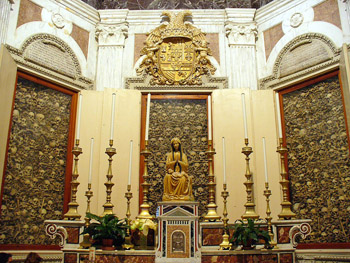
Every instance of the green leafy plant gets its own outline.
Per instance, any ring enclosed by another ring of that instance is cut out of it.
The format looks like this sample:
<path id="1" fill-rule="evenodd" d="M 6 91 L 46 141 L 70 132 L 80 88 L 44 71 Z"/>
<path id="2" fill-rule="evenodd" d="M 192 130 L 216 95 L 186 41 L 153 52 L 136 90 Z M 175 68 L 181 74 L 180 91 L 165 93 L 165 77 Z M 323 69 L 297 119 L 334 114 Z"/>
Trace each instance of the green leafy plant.
<path id="1" fill-rule="evenodd" d="M 86 234 L 87 232 L 95 242 L 94 245 L 100 245 L 103 239 L 113 239 L 114 245 L 119 246 L 123 244 L 125 240 L 126 230 L 128 227 L 127 223 L 125 219 L 119 219 L 116 215 L 112 214 L 107 214 L 103 216 L 98 216 L 91 213 L 87 213 L 86 216 L 87 218 L 95 220 L 97 222 L 93 222 L 87 227 L 84 230 L 81 234 Z"/>
<path id="2" fill-rule="evenodd" d="M 260 225 L 254 221 L 255 220 L 249 218 L 247 221 L 238 220 L 239 223 L 236 223 L 234 227 L 234 232 L 230 242 L 236 245 L 243 245 L 243 248 L 253 246 L 257 244 L 260 240 L 264 241 L 266 246 L 268 246 L 270 241 L 270 237 L 268 233 L 268 231 L 261 229 Z"/>

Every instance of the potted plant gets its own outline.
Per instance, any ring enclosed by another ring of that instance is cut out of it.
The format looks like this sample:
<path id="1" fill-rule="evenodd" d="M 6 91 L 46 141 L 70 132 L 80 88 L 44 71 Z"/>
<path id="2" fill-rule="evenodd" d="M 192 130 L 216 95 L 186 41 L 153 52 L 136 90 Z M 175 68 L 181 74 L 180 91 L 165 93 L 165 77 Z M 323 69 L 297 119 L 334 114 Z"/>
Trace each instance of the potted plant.
<path id="1" fill-rule="evenodd" d="M 102 250 L 114 250 L 113 246 L 121 246 L 125 239 L 126 230 L 128 226 L 125 219 L 119 219 L 116 215 L 112 214 L 107 214 L 103 216 L 98 216 L 91 213 L 87 213 L 86 216 L 87 218 L 95 220 L 97 222 L 93 222 L 87 227 L 85 227 L 84 231 L 80 234 L 86 234 L 87 232 L 94 241 L 94 246 L 102 245 Z"/>
<path id="2" fill-rule="evenodd" d="M 250 249 L 254 249 L 256 244 L 262 239 L 265 243 L 265 247 L 269 247 L 270 237 L 268 233 L 268 231 L 261 229 L 260 225 L 256 223 L 253 219 L 248 218 L 248 220 L 246 221 L 238 220 L 239 223 L 236 223 L 234 227 L 234 232 L 230 241 L 231 243 L 237 245 L 235 246 L 242 245 L 242 250 Z"/>

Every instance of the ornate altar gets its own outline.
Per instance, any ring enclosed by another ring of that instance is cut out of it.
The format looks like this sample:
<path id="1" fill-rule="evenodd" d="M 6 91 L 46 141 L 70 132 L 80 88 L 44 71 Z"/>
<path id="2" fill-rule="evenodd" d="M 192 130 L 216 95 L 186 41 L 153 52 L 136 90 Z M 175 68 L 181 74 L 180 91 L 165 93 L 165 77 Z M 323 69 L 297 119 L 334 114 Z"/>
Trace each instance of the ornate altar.
<path id="1" fill-rule="evenodd" d="M 201 262 L 201 256 L 199 242 L 198 202 L 193 202 L 187 201 L 185 202 L 159 202 L 158 233 L 158 246 L 156 250 L 156 262 L 162 263 L 171 262 L 177 262 L 186 258 L 186 262 L 193 263 Z"/>

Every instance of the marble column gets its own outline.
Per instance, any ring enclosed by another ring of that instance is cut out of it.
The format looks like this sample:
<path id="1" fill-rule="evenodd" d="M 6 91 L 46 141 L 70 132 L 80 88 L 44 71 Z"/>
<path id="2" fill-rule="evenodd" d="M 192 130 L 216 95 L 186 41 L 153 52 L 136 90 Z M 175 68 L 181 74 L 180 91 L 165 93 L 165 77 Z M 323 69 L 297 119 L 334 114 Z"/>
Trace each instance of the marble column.
<path id="1" fill-rule="evenodd" d="M 7 27 L 8 29 L 9 19 L 10 17 L 11 5 L 15 3 L 14 2 L 13 0 L 1 0 L 0 3 L 0 44 L 5 43 L 6 43 Z"/>
<path id="2" fill-rule="evenodd" d="M 123 59 L 125 40 L 128 35 L 128 24 L 125 20 L 127 12 L 125 12 L 124 18 L 120 16 L 110 16 L 107 9 L 106 12 L 100 11 L 101 21 L 104 22 L 99 23 L 96 29 L 96 38 L 98 42 L 98 56 L 97 61 L 96 84 L 96 89 L 101 90 L 108 88 L 118 89 L 122 88 L 123 82 L 122 78 L 123 68 Z"/>
<path id="3" fill-rule="evenodd" d="M 228 19 L 225 23 L 225 26 L 227 41 L 229 47 L 228 51 L 227 72 L 229 79 L 230 88 L 248 88 L 253 90 L 257 90 L 257 72 L 256 49 L 257 27 L 253 19 L 254 19 L 255 9 L 250 9 L 238 10 L 241 14 L 237 14 L 237 9 L 234 11 L 237 15 L 234 16 L 229 13 L 234 12 L 227 8 L 226 10 Z"/>

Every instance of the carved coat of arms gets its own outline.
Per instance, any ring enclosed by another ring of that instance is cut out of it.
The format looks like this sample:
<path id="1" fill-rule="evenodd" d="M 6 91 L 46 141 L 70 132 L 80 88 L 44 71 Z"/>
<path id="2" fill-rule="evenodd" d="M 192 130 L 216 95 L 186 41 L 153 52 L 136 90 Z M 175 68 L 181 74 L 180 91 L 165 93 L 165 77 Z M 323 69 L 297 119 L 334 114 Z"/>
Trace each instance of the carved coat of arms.
<path id="1" fill-rule="evenodd" d="M 212 53 L 208 47 L 208 43 L 205 38 L 205 34 L 195 27 L 190 23 L 184 22 L 184 18 L 191 15 L 191 11 L 183 11 L 177 14 L 165 10 L 162 14 L 169 18 L 170 23 L 164 23 L 152 31 L 148 36 L 145 43 L 145 47 L 141 51 L 141 55 L 146 55 L 136 72 L 140 75 L 143 71 L 152 76 L 150 85 L 199 85 L 202 83 L 201 76 L 204 74 L 214 74 L 216 69 L 211 63 L 208 57 Z"/>

